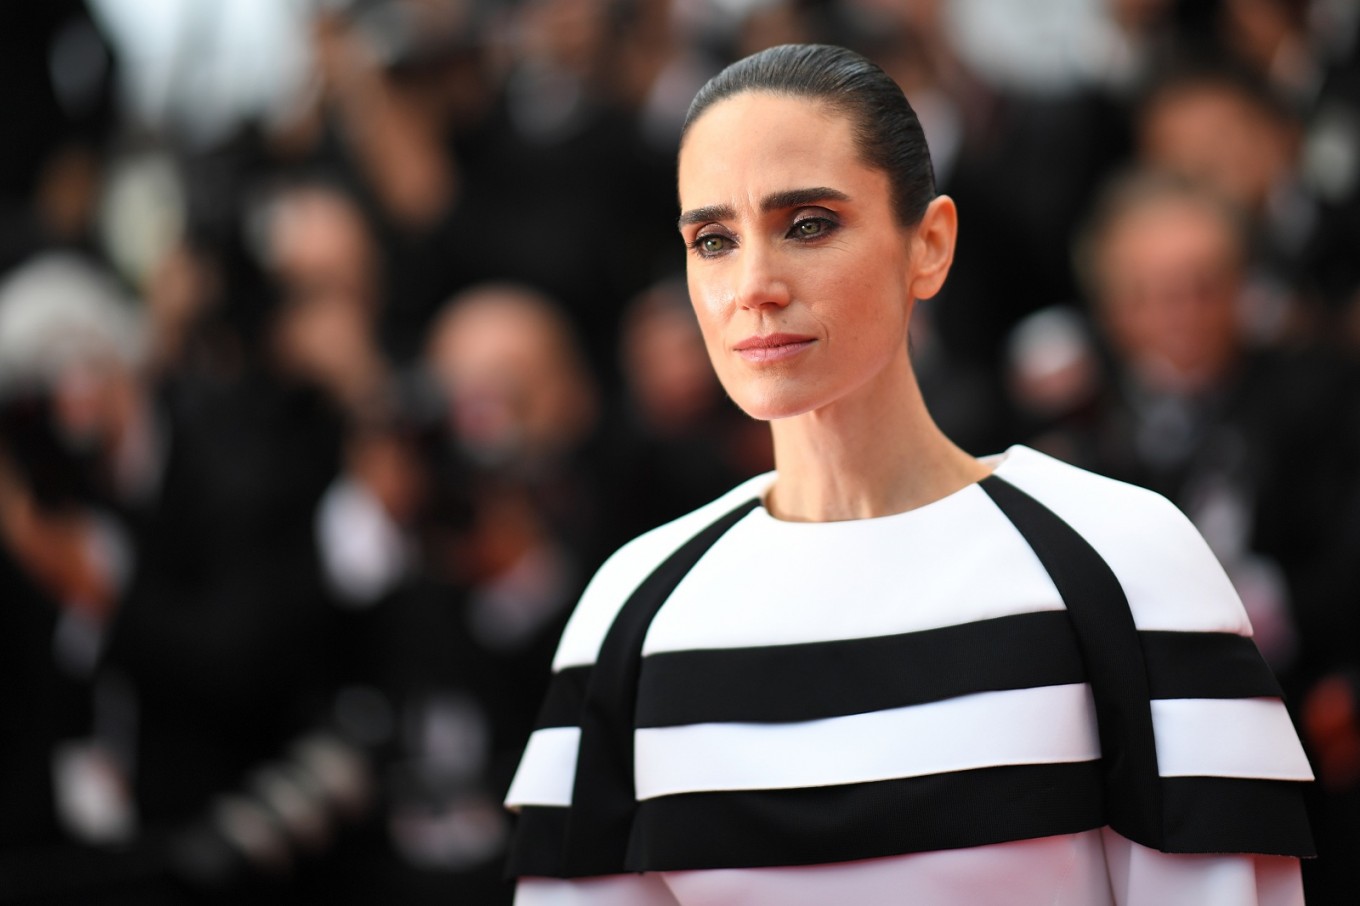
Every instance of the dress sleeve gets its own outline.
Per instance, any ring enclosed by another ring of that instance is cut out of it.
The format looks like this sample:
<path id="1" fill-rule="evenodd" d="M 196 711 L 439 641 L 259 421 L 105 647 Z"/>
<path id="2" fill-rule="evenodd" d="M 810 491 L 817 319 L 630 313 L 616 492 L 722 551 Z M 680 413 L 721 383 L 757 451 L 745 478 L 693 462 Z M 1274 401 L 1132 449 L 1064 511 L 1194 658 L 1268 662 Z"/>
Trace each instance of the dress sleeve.
<path id="1" fill-rule="evenodd" d="M 1168 854 L 1132 842 L 1106 827 L 1102 832 L 1105 857 L 1115 906 L 1304 906 L 1304 897 L 1299 861 L 1293 857 L 1252 855 Z"/>

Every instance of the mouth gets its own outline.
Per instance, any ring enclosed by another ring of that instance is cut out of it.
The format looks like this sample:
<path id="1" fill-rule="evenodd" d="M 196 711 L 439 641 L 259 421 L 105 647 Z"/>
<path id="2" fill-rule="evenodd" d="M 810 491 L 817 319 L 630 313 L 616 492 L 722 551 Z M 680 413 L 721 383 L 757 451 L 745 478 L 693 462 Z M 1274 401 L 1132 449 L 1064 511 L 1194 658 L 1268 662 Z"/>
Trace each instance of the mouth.
<path id="1" fill-rule="evenodd" d="M 738 342 L 733 348 L 736 353 L 749 362 L 760 363 L 783 361 L 798 355 L 813 345 L 816 341 L 815 337 L 783 333 L 751 336 Z"/>

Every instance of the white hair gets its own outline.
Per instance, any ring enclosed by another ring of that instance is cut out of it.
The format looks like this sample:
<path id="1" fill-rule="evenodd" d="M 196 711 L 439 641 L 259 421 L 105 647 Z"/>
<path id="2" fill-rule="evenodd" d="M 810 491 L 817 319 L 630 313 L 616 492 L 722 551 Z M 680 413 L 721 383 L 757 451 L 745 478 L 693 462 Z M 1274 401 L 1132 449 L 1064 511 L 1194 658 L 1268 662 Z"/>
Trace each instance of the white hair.
<path id="1" fill-rule="evenodd" d="M 113 362 L 133 369 L 143 362 L 147 346 L 145 318 L 111 277 L 88 261 L 71 253 L 44 253 L 10 272 L 0 284 L 0 391 L 7 391 L 19 385 L 46 384 L 73 366 Z"/>

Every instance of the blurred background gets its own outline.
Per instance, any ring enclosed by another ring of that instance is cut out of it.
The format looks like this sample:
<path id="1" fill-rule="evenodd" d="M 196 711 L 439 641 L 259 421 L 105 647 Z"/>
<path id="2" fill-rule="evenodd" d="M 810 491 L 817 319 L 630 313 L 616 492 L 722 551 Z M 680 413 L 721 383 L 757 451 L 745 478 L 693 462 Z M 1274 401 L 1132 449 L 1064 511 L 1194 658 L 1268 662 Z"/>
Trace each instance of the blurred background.
<path id="1" fill-rule="evenodd" d="M 946 292 L 918 310 L 913 357 L 937 421 L 972 453 L 994 453 L 1017 441 L 1168 495 L 1192 517 L 1227 567 L 1283 685 L 1320 779 L 1312 808 L 1321 857 L 1305 866 L 1310 903 L 1360 903 L 1360 16 L 1354 0 L 348 0 L 47 0 L 6 4 L 0 19 L 0 872 L 0 904 L 509 903 L 500 872 L 509 825 L 498 804 L 533 720 L 558 631 L 583 583 L 611 548 L 771 466 L 766 428 L 739 415 L 715 384 L 686 298 L 672 174 L 678 131 L 692 93 L 725 63 L 774 43 L 827 40 L 863 51 L 901 82 L 924 123 L 940 185 L 961 207 L 961 246 Z"/>

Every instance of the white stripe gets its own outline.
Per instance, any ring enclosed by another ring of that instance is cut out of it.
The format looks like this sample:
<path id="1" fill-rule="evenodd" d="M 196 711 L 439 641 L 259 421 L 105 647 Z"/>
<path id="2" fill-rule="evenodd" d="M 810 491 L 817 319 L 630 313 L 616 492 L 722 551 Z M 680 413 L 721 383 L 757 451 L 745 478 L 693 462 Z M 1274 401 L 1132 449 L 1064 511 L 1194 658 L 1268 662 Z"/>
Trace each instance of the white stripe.
<path id="1" fill-rule="evenodd" d="M 748 480 L 709 504 L 634 539 L 612 555 L 591 580 L 565 628 L 553 665 L 554 670 L 594 663 L 601 645 L 617 614 L 636 588 L 676 550 L 719 518 L 743 502 L 762 495 L 774 478 L 774 473 L 767 473 Z"/>
<path id="2" fill-rule="evenodd" d="M 914 510 L 878 518 L 819 523 L 782 522 L 759 508 L 730 530 L 681 581 L 650 625 L 643 647 L 644 656 L 660 652 L 808 643 L 915 632 L 1017 614 L 1064 609 L 1061 597 L 1030 546 L 977 485 L 970 485 L 951 495 Z"/>
<path id="3" fill-rule="evenodd" d="M 517 884 L 514 906 L 678 906 L 677 900 L 670 894 L 661 876 L 649 873 L 644 874 L 614 875 L 567 879 L 532 877 L 521 878 Z"/>
<path id="4" fill-rule="evenodd" d="M 1114 906 L 1102 832 L 1094 830 L 1081 833 L 1011 841 L 997 844 L 823 864 L 667 872 L 663 876 L 680 904 L 709 906 L 743 904 L 774 904 L 778 906 L 902 906 L 951 906 L 1002 903 L 1017 906 Z M 1191 902 L 1174 896 L 1159 900 L 1131 900 L 1124 903 L 1165 905 Z M 1207 898 L 1194 906 L 1249 902 Z"/>
<path id="5" fill-rule="evenodd" d="M 571 804 L 581 731 L 576 727 L 558 727 L 537 730 L 531 735 L 512 784 L 507 794 L 505 804 L 511 808 L 530 805 L 545 806 L 567 806 Z"/>
<path id="6" fill-rule="evenodd" d="M 1278 699 L 1255 698 L 1251 699 L 1168 699 L 1151 701 L 1160 775 L 1165 777 L 1186 776 L 1204 776 L 1290 780 L 1312 780 L 1312 773 L 1292 723 L 1282 703 Z"/>
<path id="7" fill-rule="evenodd" d="M 1212 631 L 1251 635 L 1251 629 L 1244 610 L 1230 581 L 1193 524 L 1170 502 L 1154 492 L 1081 470 L 1023 446 L 1012 447 L 995 473 L 1037 499 L 1077 531 L 1109 565 L 1124 591 L 1139 630 Z"/>
<path id="8" fill-rule="evenodd" d="M 701 724 L 636 731 L 636 783 L 639 800 L 684 792 L 812 787 L 903 778 L 989 766 L 1073 762 L 1097 759 L 1100 752 L 1089 688 L 1085 683 L 976 694 L 918 706 L 791 724 Z"/>

